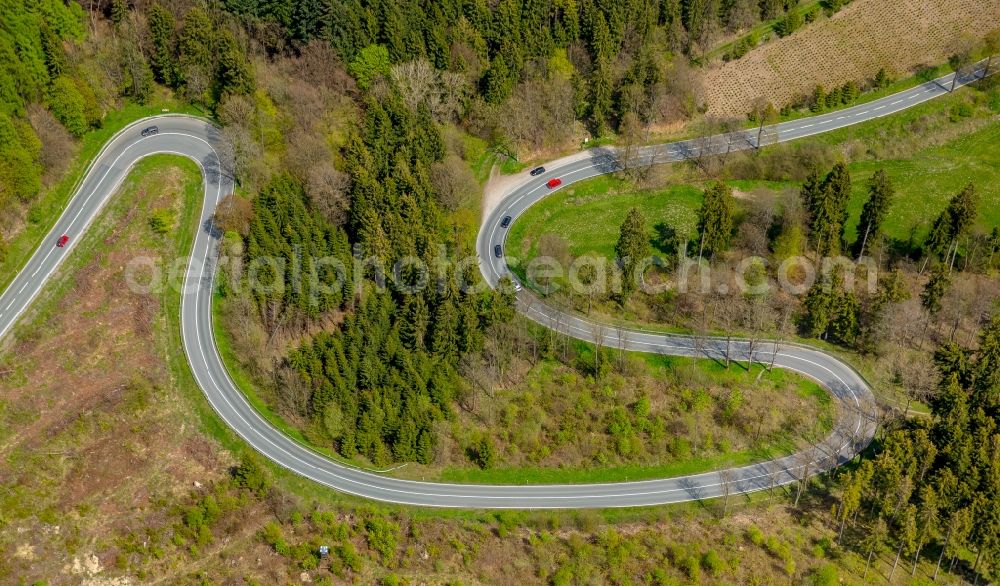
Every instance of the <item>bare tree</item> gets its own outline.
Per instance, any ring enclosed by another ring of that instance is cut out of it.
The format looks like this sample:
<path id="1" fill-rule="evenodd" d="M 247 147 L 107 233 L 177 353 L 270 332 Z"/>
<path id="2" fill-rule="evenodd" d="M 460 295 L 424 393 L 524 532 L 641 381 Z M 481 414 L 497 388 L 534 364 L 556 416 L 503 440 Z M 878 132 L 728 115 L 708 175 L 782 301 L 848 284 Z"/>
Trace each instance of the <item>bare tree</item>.
<path id="1" fill-rule="evenodd" d="M 783 472 L 783 468 L 778 461 L 773 459 L 766 462 L 769 484 L 769 492 L 773 493 L 774 489 L 779 485 L 780 476 Z"/>
<path id="2" fill-rule="evenodd" d="M 731 350 L 732 346 L 733 330 L 737 321 L 744 315 L 745 309 L 745 304 L 742 297 L 737 295 L 729 295 L 719 298 L 720 306 L 718 314 L 722 321 L 726 332 L 725 366 L 728 370 L 731 360 Z"/>
<path id="3" fill-rule="evenodd" d="M 728 514 L 729 498 L 732 491 L 732 485 L 734 478 L 734 472 L 729 468 L 725 468 L 719 471 L 720 487 L 723 493 L 724 501 L 723 517 L 726 517 Z"/>
<path id="4" fill-rule="evenodd" d="M 411 110 L 416 111 L 421 103 L 426 104 L 432 113 L 436 115 L 440 113 L 442 104 L 440 84 L 440 77 L 436 69 L 425 59 L 417 60 L 398 64 L 393 66 L 390 72 L 390 76 L 400 90 L 403 100 Z"/>
<path id="5" fill-rule="evenodd" d="M 216 225 L 224 231 L 232 231 L 245 236 L 249 231 L 251 221 L 253 217 L 253 211 L 252 204 L 244 198 L 235 194 L 229 194 L 219 203 L 214 216 L 214 221 Z"/>
<path id="6" fill-rule="evenodd" d="M 454 211 L 475 196 L 479 189 L 478 183 L 468 166 L 459 157 L 452 155 L 439 162 L 432 165 L 430 171 L 430 180 L 440 204 L 448 210 Z"/>
<path id="7" fill-rule="evenodd" d="M 807 486 L 813 467 L 816 451 L 814 446 L 810 446 L 809 448 L 801 451 L 795 456 L 798 483 L 794 506 L 798 507 L 799 501 Z"/>
<path id="8" fill-rule="evenodd" d="M 338 170 L 327 160 L 311 167 L 308 172 L 306 184 L 306 190 L 311 204 L 326 220 L 335 226 L 343 225 L 346 221 L 350 205 L 350 179 L 348 175 Z"/>

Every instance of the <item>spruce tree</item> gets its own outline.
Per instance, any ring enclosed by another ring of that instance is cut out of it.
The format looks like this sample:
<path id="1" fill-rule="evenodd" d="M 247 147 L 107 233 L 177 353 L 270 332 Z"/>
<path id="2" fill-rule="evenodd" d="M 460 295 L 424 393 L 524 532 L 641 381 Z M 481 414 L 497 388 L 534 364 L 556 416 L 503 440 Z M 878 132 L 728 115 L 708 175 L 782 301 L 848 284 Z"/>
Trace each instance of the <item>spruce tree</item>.
<path id="1" fill-rule="evenodd" d="M 642 276 L 634 274 L 638 264 L 645 259 L 649 252 L 649 236 L 645 218 L 637 208 L 631 208 L 620 228 L 619 237 L 615 249 L 618 261 L 623 270 L 622 284 L 623 300 L 628 298 L 637 286 L 637 279 Z"/>
<path id="2" fill-rule="evenodd" d="M 152 53 L 150 59 L 150 63 L 156 80 L 166 85 L 173 86 L 175 79 L 175 65 L 174 60 L 175 42 L 175 22 L 172 14 L 158 3 L 154 3 L 149 12 L 148 23 L 152 45 Z"/>
<path id="3" fill-rule="evenodd" d="M 892 184 L 884 170 L 878 169 L 870 179 L 868 187 L 869 197 L 864 206 L 857 227 L 858 238 L 855 248 L 856 255 L 860 258 L 865 255 L 871 242 L 875 242 L 880 238 L 882 225 L 888 214 L 894 193 L 894 189 Z"/>
<path id="4" fill-rule="evenodd" d="M 935 266 L 920 296 L 922 306 L 932 315 L 936 315 L 941 310 L 941 301 L 946 293 L 951 281 L 947 270 L 947 266 L 942 263 Z"/>
<path id="5" fill-rule="evenodd" d="M 703 201 L 698 213 L 698 220 L 697 227 L 700 235 L 699 258 L 707 251 L 711 256 L 725 251 L 728 247 L 733 228 L 732 209 L 733 205 L 730 187 L 721 182 L 717 182 L 705 191 Z"/>

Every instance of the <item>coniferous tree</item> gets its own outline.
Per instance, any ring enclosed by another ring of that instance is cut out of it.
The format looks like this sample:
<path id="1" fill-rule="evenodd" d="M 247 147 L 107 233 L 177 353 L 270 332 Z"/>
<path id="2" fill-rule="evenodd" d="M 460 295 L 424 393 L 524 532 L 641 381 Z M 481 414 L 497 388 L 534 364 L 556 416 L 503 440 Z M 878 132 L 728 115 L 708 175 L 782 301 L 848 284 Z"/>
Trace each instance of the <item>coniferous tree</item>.
<path id="1" fill-rule="evenodd" d="M 857 229 L 858 239 L 855 250 L 858 257 L 864 256 L 868 249 L 870 242 L 876 241 L 880 238 L 882 225 L 888 214 L 894 192 L 892 184 L 884 170 L 880 169 L 870 178 L 868 187 L 869 197 L 862 210 Z"/>
<path id="2" fill-rule="evenodd" d="M 698 221 L 697 226 L 700 236 L 699 259 L 706 250 L 713 256 L 717 253 L 724 252 L 728 247 L 733 228 L 732 209 L 733 205 L 730 187 L 719 181 L 705 191 L 703 201 L 698 213 Z"/>
<path id="3" fill-rule="evenodd" d="M 959 244 L 959 239 L 969 231 L 975 222 L 978 211 L 978 198 L 973 184 L 969 183 L 957 194 L 950 200 L 948 205 L 935 220 L 925 244 L 925 248 L 936 255 L 949 266 L 949 270 L 953 267 Z"/>
<path id="4" fill-rule="evenodd" d="M 150 64 L 156 80 L 161 83 L 172 86 L 175 82 L 175 65 L 174 58 L 176 38 L 174 16 L 160 4 L 156 3 L 150 7 L 148 19 L 148 23 L 152 45 L 152 53 L 150 59 Z"/>
<path id="5" fill-rule="evenodd" d="M 946 265 L 942 264 L 938 264 L 934 268 L 920 296 L 922 306 L 932 315 L 936 315 L 941 310 L 941 302 L 950 284 L 950 277 L 948 274 Z"/>
<path id="6" fill-rule="evenodd" d="M 626 299 L 634 292 L 637 285 L 637 280 L 642 276 L 636 274 L 635 270 L 639 263 L 645 259 L 649 251 L 649 236 L 645 218 L 637 208 L 631 208 L 620 228 L 619 238 L 615 248 L 615 252 L 623 272 L 622 281 L 622 300 Z"/>

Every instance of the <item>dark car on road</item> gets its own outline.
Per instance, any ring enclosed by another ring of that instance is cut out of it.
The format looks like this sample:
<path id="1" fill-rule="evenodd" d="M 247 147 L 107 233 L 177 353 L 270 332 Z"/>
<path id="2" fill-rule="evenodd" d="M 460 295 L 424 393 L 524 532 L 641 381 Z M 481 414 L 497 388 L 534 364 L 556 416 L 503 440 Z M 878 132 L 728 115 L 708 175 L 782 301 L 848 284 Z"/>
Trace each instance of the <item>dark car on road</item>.
<path id="1" fill-rule="evenodd" d="M 501 258 L 502 256 L 502 246 L 498 244 L 494 246 L 494 253 L 497 258 Z"/>
<path id="2" fill-rule="evenodd" d="M 545 168 L 541 166 L 535 168 L 530 171 L 530 175 L 534 177 L 540 175 L 545 172 Z"/>
<path id="3" fill-rule="evenodd" d="M 69 236 L 65 234 L 64 234 L 58 239 L 57 243 L 57 247 L 61 247 L 59 248 L 65 247 L 69 240 Z"/>
<path id="4" fill-rule="evenodd" d="M 141 132 L 141 136 L 146 137 L 157 134 L 159 129 L 156 125 L 145 128 Z"/>
<path id="5" fill-rule="evenodd" d="M 512 219 L 511 216 L 507 216 L 502 219 L 500 226 L 503 228 L 507 228 L 510 224 Z"/>

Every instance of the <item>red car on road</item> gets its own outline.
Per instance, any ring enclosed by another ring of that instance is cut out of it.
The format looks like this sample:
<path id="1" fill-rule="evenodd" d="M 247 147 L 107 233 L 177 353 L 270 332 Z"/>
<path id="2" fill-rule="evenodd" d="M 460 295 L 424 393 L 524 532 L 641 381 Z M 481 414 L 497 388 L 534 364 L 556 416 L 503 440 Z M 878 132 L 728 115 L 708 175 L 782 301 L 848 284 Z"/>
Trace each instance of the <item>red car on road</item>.
<path id="1" fill-rule="evenodd" d="M 562 184 L 562 180 L 559 178 L 554 178 L 549 180 L 546 184 L 548 188 L 553 189 L 557 187 Z"/>
<path id="2" fill-rule="evenodd" d="M 64 234 L 58 239 L 57 243 L 57 247 L 65 247 L 69 240 L 69 236 L 65 234 Z"/>

